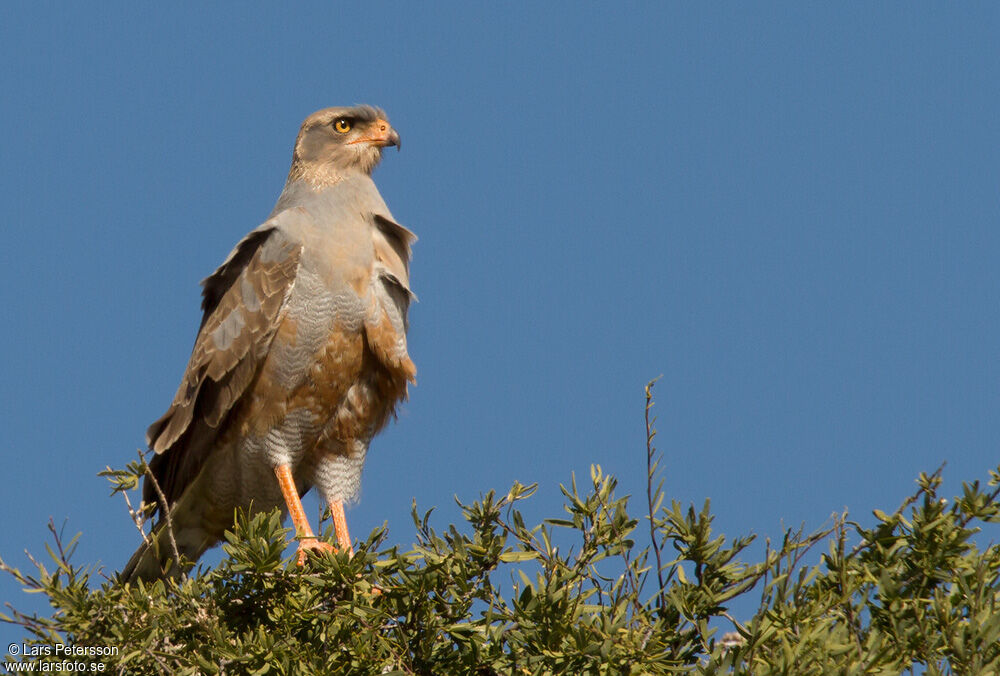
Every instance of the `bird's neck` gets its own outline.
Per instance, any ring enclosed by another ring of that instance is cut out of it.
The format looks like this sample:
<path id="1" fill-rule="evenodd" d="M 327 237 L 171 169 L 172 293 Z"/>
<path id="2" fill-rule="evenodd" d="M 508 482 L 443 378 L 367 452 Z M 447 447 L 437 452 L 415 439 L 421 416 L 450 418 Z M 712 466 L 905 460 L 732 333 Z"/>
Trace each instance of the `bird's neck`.
<path id="1" fill-rule="evenodd" d="M 331 173 L 325 178 L 314 173 L 302 173 L 293 166 L 285 185 L 272 212 L 270 218 L 289 208 L 312 206 L 344 188 L 366 195 L 370 192 L 377 193 L 370 176 L 363 172 L 349 170 L 335 174 Z"/>
<path id="2" fill-rule="evenodd" d="M 311 162 L 297 159 L 292 163 L 286 183 L 286 187 L 296 182 L 304 182 L 315 190 L 321 190 L 336 184 L 343 180 L 343 175 L 328 163 Z"/>

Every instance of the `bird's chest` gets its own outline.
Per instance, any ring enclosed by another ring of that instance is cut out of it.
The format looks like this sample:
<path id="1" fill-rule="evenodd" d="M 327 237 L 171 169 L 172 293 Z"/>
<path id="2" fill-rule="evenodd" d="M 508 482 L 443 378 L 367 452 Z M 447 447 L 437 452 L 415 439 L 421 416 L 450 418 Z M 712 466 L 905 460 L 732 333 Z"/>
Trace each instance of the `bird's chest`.
<path id="1" fill-rule="evenodd" d="M 253 399 L 255 407 L 248 420 L 253 436 L 274 438 L 274 430 L 285 426 L 289 419 L 309 420 L 311 424 L 295 426 L 301 451 L 308 451 L 328 440 L 368 440 L 383 423 L 396 399 L 385 385 L 386 374 L 367 346 L 364 329 L 351 322 L 331 321 L 318 336 L 315 327 L 304 327 L 290 315 L 279 326 L 271 352 L 254 387 Z"/>
<path id="2" fill-rule="evenodd" d="M 365 368 L 364 357 L 365 347 L 364 336 L 361 331 L 335 324 L 328 333 L 320 348 L 314 353 L 308 372 L 300 385 L 291 396 L 289 402 L 290 409 L 305 408 L 312 412 L 318 421 L 325 421 L 337 415 L 338 411 L 346 405 L 350 405 L 350 396 L 353 388 L 365 379 Z"/>

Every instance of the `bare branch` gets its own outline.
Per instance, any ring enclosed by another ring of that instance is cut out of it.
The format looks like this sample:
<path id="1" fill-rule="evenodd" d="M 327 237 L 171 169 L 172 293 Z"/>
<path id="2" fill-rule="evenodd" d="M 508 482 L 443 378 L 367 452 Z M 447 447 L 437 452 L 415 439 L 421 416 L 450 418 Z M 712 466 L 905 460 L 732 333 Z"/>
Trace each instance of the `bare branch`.
<path id="1" fill-rule="evenodd" d="M 661 548 L 657 540 L 654 517 L 654 491 L 653 486 L 655 469 L 658 464 L 655 457 L 656 450 L 652 443 L 657 431 L 653 427 L 656 418 L 650 418 L 650 411 L 654 404 L 652 394 L 653 387 L 660 376 L 648 383 L 645 388 L 645 420 L 647 463 L 647 500 L 650 535 L 656 561 L 657 577 L 659 585 L 658 597 L 660 610 L 664 611 L 666 607 L 665 584 L 661 554 Z"/>
<path id="2" fill-rule="evenodd" d="M 181 560 L 173 529 L 171 508 L 168 504 L 166 497 L 160 485 L 152 472 L 141 451 L 138 454 L 145 474 L 156 492 L 158 498 L 168 537 L 171 545 L 173 557 L 179 570 L 181 570 Z"/>

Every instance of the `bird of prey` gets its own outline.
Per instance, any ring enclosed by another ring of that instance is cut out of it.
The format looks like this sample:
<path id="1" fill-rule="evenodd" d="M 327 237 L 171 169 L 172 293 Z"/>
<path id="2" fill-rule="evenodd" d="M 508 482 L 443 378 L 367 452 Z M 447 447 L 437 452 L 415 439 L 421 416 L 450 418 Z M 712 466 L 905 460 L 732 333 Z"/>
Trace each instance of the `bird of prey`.
<path id="1" fill-rule="evenodd" d="M 150 580 L 180 573 L 175 559 L 193 563 L 232 526 L 235 508 L 265 511 L 281 505 L 291 516 L 299 543 L 299 564 L 310 550 L 329 551 L 334 547 L 315 538 L 299 498 L 315 485 L 331 509 L 339 547 L 352 551 L 342 504 L 356 498 L 368 445 L 407 394 L 407 382 L 415 382 L 416 369 L 407 352 L 410 247 L 416 235 L 395 221 L 370 177 L 386 146 L 400 146 L 400 138 L 379 108 L 360 106 L 324 109 L 307 117 L 298 133 L 287 181 L 270 217 L 241 240 L 217 270 L 203 281 L 203 317 L 182 382 L 168 411 L 148 428 L 147 442 L 154 453 L 142 498 L 160 512 L 157 525 L 120 574 L 123 581 Z"/>

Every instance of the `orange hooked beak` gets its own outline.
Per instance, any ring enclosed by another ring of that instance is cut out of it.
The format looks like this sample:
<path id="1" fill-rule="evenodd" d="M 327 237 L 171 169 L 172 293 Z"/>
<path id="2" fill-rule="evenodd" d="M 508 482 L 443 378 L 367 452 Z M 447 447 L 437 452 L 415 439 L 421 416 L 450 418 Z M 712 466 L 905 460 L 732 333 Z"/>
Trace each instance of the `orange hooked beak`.
<path id="1" fill-rule="evenodd" d="M 379 147 L 396 146 L 399 150 L 401 147 L 401 142 L 399 134 L 392 128 L 386 120 L 379 118 L 371 125 L 371 130 L 369 135 L 349 142 L 349 144 L 366 143 Z"/>

